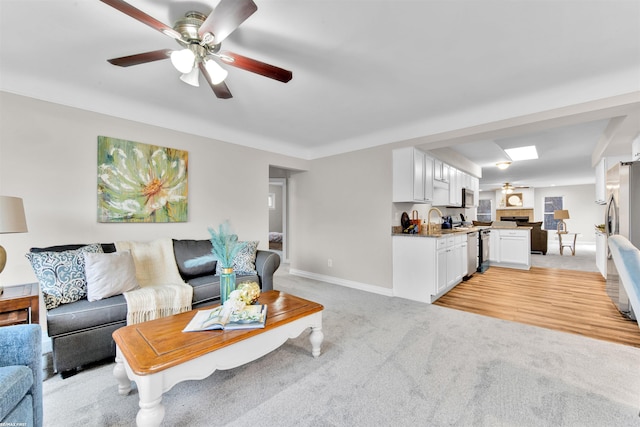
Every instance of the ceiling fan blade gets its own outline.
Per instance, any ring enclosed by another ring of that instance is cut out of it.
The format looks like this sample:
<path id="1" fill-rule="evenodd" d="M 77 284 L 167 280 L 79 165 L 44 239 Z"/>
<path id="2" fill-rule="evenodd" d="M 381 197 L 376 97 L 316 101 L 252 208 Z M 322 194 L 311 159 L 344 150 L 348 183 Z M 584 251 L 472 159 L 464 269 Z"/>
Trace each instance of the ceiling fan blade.
<path id="1" fill-rule="evenodd" d="M 206 33 L 212 33 L 214 36 L 214 40 L 211 44 L 218 44 L 228 36 L 235 30 L 249 17 L 257 10 L 256 4 L 251 0 L 221 0 L 217 7 L 207 18 L 200 27 L 198 31 L 200 37 L 203 38 Z"/>
<path id="2" fill-rule="evenodd" d="M 99 0 L 104 3 L 155 29 L 177 40 L 181 40 L 182 38 L 181 34 L 165 24 L 159 21 L 140 10 L 121 0 Z"/>
<path id="3" fill-rule="evenodd" d="M 212 84 L 210 76 L 202 62 L 199 63 L 199 68 L 201 72 L 217 97 L 222 99 L 226 99 L 233 98 L 231 94 L 228 87 L 224 81 L 216 85 Z"/>
<path id="4" fill-rule="evenodd" d="M 107 61 L 112 64 L 117 66 L 126 67 L 161 60 L 168 59 L 172 51 L 173 50 L 167 49 L 153 51 L 116 58 L 110 59 Z"/>
<path id="5" fill-rule="evenodd" d="M 220 52 L 219 57 L 223 62 L 229 65 L 255 73 L 286 83 L 292 79 L 292 72 L 281 68 L 234 53 L 227 51 Z"/>

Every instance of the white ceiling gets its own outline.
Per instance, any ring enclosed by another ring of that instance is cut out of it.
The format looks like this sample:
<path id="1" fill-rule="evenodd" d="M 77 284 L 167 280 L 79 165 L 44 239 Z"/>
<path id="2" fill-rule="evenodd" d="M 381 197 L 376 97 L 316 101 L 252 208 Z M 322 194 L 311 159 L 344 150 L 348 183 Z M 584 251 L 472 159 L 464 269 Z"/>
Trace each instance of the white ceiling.
<path id="1" fill-rule="evenodd" d="M 173 40 L 97 0 L 0 0 L 0 90 L 307 159 L 425 136 L 628 93 L 640 91 L 640 0 L 549 1 L 545 0 L 442 0 L 438 1 L 368 0 L 255 0 L 259 10 L 224 41 L 222 48 L 294 71 L 293 80 L 285 84 L 229 66 L 226 83 L 234 97 L 229 100 L 217 99 L 203 81 L 198 89 L 182 83 L 168 60 L 125 68 L 111 66 L 105 59 L 178 46 Z M 494 165 L 503 147 L 536 144 L 542 158 L 536 163 L 523 161 L 500 173 L 489 167 L 483 169 L 482 187 L 488 188 L 506 180 L 531 186 L 594 182 L 591 155 L 608 123 L 607 116 L 596 120 L 500 138 L 483 135 L 482 139 L 457 146 L 456 150 L 483 167 Z M 208 13 L 218 1 L 130 0 L 131 4 L 170 26 L 189 9 Z M 625 142 L 637 132 L 626 128 Z M 640 96 L 628 113 L 637 112 Z"/>

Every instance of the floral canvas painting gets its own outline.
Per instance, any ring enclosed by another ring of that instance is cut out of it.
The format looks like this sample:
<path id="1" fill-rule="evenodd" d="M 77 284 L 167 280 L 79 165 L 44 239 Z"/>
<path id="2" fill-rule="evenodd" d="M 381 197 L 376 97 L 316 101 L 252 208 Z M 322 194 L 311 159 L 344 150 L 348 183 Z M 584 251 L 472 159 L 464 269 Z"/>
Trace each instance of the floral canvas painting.
<path id="1" fill-rule="evenodd" d="M 156 223 L 175 222 L 186 222 L 188 217 L 188 152 L 180 150 L 107 137 L 98 136 L 98 222 L 152 222 Z"/>

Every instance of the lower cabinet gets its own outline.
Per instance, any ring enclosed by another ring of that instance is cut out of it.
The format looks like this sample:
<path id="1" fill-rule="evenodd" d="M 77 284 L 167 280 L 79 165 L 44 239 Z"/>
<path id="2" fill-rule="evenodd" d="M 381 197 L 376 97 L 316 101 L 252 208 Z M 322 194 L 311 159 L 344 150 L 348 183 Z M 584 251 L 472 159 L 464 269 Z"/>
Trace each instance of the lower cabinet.
<path id="1" fill-rule="evenodd" d="M 530 228 L 524 227 L 520 227 L 516 229 L 492 229 L 490 243 L 490 264 L 493 266 L 499 266 L 520 269 L 530 269 L 531 264 L 530 237 L 531 232 Z"/>
<path id="2" fill-rule="evenodd" d="M 607 238 L 606 234 L 601 232 L 596 231 L 595 235 L 596 245 L 596 265 L 598 269 L 602 275 L 606 280 L 607 277 L 607 259 L 608 255 Z"/>
<path id="3" fill-rule="evenodd" d="M 467 245 L 466 234 L 461 233 L 441 238 L 417 236 L 393 236 L 393 287 L 395 296 L 422 302 L 430 303 L 434 301 L 460 282 L 466 273 L 467 259 Z"/>

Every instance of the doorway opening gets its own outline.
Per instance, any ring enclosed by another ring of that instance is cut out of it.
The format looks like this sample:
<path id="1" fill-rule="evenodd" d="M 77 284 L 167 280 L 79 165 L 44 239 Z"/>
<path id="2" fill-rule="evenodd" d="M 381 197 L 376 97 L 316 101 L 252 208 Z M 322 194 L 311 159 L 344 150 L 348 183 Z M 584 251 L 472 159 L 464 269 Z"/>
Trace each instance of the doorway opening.
<path id="1" fill-rule="evenodd" d="M 282 262 L 288 262 L 288 234 L 287 209 L 288 205 L 287 200 L 287 178 L 273 178 L 269 177 L 269 184 L 268 206 L 269 210 L 269 250 L 273 251 L 279 254 Z"/>

